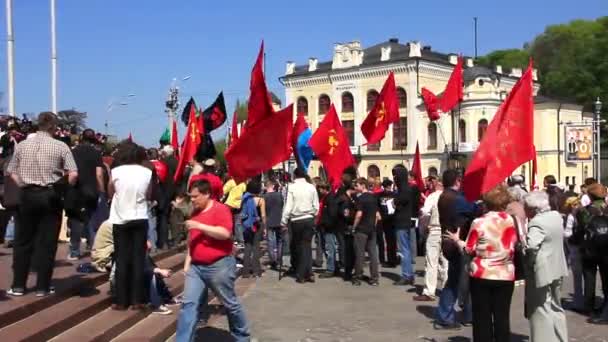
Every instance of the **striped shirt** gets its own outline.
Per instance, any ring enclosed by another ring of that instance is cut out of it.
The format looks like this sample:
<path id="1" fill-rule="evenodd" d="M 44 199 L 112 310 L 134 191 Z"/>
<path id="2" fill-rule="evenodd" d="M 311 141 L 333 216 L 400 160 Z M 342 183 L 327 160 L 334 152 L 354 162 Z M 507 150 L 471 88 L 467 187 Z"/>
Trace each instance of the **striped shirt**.
<path id="1" fill-rule="evenodd" d="M 7 169 L 8 173 L 18 175 L 21 181 L 25 186 L 29 185 L 46 186 L 56 183 L 63 177 L 65 171 L 77 171 L 77 167 L 70 148 L 63 142 L 55 139 L 48 133 L 39 131 L 36 135 L 23 141 L 16 146 L 14 154 Z"/>

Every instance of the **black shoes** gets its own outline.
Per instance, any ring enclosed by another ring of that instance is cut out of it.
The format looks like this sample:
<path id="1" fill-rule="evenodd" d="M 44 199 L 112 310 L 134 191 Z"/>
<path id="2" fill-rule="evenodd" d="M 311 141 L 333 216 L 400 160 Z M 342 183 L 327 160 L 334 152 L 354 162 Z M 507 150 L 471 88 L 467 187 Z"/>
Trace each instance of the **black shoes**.
<path id="1" fill-rule="evenodd" d="M 398 281 L 394 282 L 394 284 L 392 285 L 399 286 L 403 286 L 414 285 L 414 279 L 409 279 L 403 278 Z"/>
<path id="2" fill-rule="evenodd" d="M 352 285 L 355 286 L 361 286 L 361 281 L 358 279 L 354 278 L 352 281 Z"/>

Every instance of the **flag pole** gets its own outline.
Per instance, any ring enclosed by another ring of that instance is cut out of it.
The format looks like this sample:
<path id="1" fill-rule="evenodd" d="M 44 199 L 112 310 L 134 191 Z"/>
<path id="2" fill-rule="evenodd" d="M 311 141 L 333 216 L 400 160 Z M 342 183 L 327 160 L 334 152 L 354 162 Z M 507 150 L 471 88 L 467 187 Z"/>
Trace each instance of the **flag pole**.
<path id="1" fill-rule="evenodd" d="M 6 0 L 6 10 L 7 44 L 7 68 L 8 88 L 7 86 L 8 94 L 8 107 L 9 105 L 8 114 L 14 118 L 16 114 L 15 109 L 15 94 L 14 90 L 15 88 L 14 65 L 14 41 L 12 13 L 13 4 L 13 0 Z"/>

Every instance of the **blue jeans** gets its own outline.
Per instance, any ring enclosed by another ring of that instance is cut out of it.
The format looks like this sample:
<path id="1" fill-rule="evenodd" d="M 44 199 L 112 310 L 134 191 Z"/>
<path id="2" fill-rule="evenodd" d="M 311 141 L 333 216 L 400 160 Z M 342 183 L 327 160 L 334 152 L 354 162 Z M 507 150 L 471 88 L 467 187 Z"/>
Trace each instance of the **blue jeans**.
<path id="1" fill-rule="evenodd" d="M 267 229 L 267 234 L 268 250 L 271 263 L 278 263 L 280 258 L 282 257 L 283 245 L 283 233 L 280 227 L 272 227 Z"/>
<path id="2" fill-rule="evenodd" d="M 97 207 L 89 221 L 87 229 L 88 229 L 89 235 L 91 239 L 91 243 L 93 243 L 96 235 L 96 233 L 102 223 L 108 219 L 109 215 L 109 209 L 107 201 L 107 195 L 104 193 L 100 193 L 98 200 Z"/>
<path id="3" fill-rule="evenodd" d="M 436 322 L 444 325 L 455 324 L 455 305 L 458 300 L 460 285 L 461 273 L 463 272 L 462 257 L 454 257 L 449 260 L 448 273 L 448 278 L 439 298 L 439 302 L 436 312 Z M 468 322 L 472 321 L 472 314 L 470 300 L 467 300 L 464 304 L 464 320 Z"/>
<path id="4" fill-rule="evenodd" d="M 70 256 L 75 257 L 81 257 L 81 252 L 80 250 L 81 240 L 82 237 L 84 234 L 92 247 L 93 242 L 84 231 L 86 223 L 83 222 L 78 219 L 72 218 L 68 218 L 67 224 L 70 229 L 70 243 L 69 248 L 70 252 Z"/>
<path id="5" fill-rule="evenodd" d="M 200 303 L 209 287 L 213 291 L 226 309 L 231 335 L 238 342 L 243 342 L 250 341 L 250 336 L 248 324 L 243 308 L 236 295 L 234 286 L 236 278 L 236 262 L 233 256 L 228 256 L 210 265 L 200 265 L 192 264 L 186 275 L 182 307 L 178 317 L 176 336 L 176 341 L 181 342 L 186 342 L 193 341 L 196 334 L 196 328 L 199 316 L 199 306 L 207 303 Z"/>
<path id="6" fill-rule="evenodd" d="M 7 241 L 13 241 L 15 236 L 15 219 L 13 216 L 7 225 L 6 231 L 4 239 Z"/>
<path id="7" fill-rule="evenodd" d="M 326 271 L 329 273 L 335 273 L 336 269 L 336 256 L 338 252 L 337 247 L 338 243 L 336 235 L 333 233 L 324 233 L 325 243 L 325 248 L 327 259 L 327 264 Z"/>
<path id="8" fill-rule="evenodd" d="M 156 247 L 157 237 L 157 220 L 156 216 L 151 213 L 149 213 L 148 223 L 147 240 L 151 242 L 152 247 L 151 250 L 154 251 Z"/>
<path id="9" fill-rule="evenodd" d="M 410 235 L 413 233 L 411 228 L 405 228 L 397 227 L 396 232 L 397 237 L 398 250 L 401 255 L 401 275 L 403 279 L 414 279 L 415 276 L 412 264 L 411 244 Z"/>

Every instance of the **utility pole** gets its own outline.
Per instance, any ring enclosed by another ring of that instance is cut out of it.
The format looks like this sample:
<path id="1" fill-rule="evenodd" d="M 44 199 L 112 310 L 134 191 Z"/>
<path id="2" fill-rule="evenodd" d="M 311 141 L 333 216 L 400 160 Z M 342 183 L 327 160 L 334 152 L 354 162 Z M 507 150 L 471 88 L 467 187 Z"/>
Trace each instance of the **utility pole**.
<path id="1" fill-rule="evenodd" d="M 7 59 L 8 97 L 8 114 L 13 117 L 16 115 L 15 108 L 15 99 L 14 86 L 15 82 L 14 75 L 14 35 L 13 31 L 12 10 L 12 0 L 6 0 L 6 12 L 7 34 Z"/>
<path id="2" fill-rule="evenodd" d="M 55 16 L 56 3 L 55 5 L 56 0 L 50 0 L 51 12 L 51 74 L 52 72 L 51 79 L 51 98 L 52 112 L 57 114 L 57 62 L 56 39 L 56 14 Z"/>
<path id="3" fill-rule="evenodd" d="M 478 40 L 477 27 L 478 17 L 474 17 L 473 20 L 474 18 L 474 59 L 476 62 L 478 55 Z"/>
<path id="4" fill-rule="evenodd" d="M 597 181 L 601 183 L 601 122 L 602 124 L 601 115 L 602 103 L 598 97 L 594 104 L 594 118 L 593 122 L 594 134 L 595 155 L 596 161 L 595 165 L 596 170 L 594 175 Z"/>

